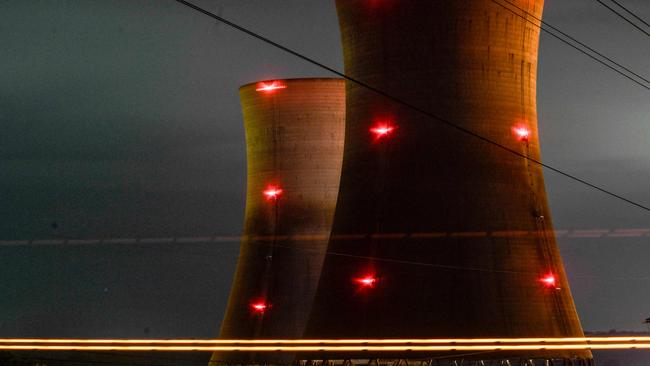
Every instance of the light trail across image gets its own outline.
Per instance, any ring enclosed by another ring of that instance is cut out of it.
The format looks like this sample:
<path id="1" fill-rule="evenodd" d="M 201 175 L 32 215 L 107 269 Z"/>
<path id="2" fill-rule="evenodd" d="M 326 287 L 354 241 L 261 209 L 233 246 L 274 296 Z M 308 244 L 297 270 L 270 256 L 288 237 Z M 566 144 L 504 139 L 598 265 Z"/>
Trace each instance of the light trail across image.
<path id="1" fill-rule="evenodd" d="M 515 350 L 605 350 L 628 349 L 650 349 L 650 337 L 576 337 L 572 338 L 508 338 L 444 339 L 276 339 L 231 340 L 227 339 L 196 340 L 192 339 L 35 339 L 0 339 L 0 350 L 84 351 L 176 351 L 185 352 L 201 351 L 210 352 L 215 351 L 304 352 L 324 352 L 409 351 L 413 352 L 432 351 L 492 351 Z"/>

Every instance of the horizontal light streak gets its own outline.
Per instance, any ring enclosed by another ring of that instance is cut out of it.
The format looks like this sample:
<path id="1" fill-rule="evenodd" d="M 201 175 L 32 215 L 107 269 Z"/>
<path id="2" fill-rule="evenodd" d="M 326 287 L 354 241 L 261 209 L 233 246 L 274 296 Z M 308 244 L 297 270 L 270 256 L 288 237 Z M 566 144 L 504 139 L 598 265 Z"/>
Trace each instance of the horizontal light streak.
<path id="1" fill-rule="evenodd" d="M 454 344 L 477 343 L 566 343 L 585 342 L 590 343 L 613 342 L 650 342 L 650 336 L 619 336 L 615 337 L 549 337 L 527 338 L 479 338 L 429 339 L 90 339 L 42 338 L 0 338 L 0 344 L 11 343 L 69 343 L 91 344 L 98 343 L 145 344 L 264 344 L 381 344 Z"/>
<path id="2" fill-rule="evenodd" d="M 575 238 L 580 239 L 584 238 L 629 237 L 650 237 L 650 228 L 632 229 L 549 230 L 545 231 L 489 231 L 445 232 L 382 233 L 355 234 L 347 235 L 343 234 L 335 235 L 330 239 L 329 233 L 300 234 L 287 236 L 287 239 L 299 241 L 344 240 L 357 240 L 369 238 L 394 239 L 415 238 L 472 237 L 532 237 L 549 236 Z M 211 236 L 209 237 L 185 237 L 135 238 L 101 238 L 79 239 L 43 239 L 21 240 L 0 240 L 0 246 L 9 246 L 32 245 L 38 246 L 59 245 L 94 245 L 117 244 L 184 244 L 218 242 L 239 242 L 243 240 L 251 240 L 266 241 L 278 238 L 273 236 Z"/>
<path id="3" fill-rule="evenodd" d="M 538 350 L 601 350 L 632 349 L 650 349 L 650 343 L 613 343 L 611 344 L 568 344 L 488 345 L 413 346 L 409 345 L 403 346 L 270 346 L 180 346 L 170 345 L 148 346 L 86 345 L 0 345 L 0 350 L 86 351 L 204 351 L 208 352 L 221 351 L 246 351 L 269 352 L 402 352 L 451 351 L 502 351 L 511 350 L 515 351 Z"/>

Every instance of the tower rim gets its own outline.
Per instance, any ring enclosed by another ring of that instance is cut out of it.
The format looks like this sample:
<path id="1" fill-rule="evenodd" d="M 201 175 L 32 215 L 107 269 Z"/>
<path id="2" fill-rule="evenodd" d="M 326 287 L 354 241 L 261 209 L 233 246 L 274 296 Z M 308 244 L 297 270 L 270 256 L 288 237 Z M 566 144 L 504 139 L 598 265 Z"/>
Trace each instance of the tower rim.
<path id="1" fill-rule="evenodd" d="M 257 85 L 261 83 L 268 83 L 276 81 L 280 81 L 290 83 L 294 82 L 307 81 L 314 82 L 318 81 L 322 82 L 326 82 L 330 81 L 335 82 L 344 82 L 346 79 L 339 77 L 310 77 L 288 78 L 284 78 L 278 77 L 280 78 L 257 80 L 258 81 L 249 82 L 240 86 L 239 89 L 240 91 Z"/>

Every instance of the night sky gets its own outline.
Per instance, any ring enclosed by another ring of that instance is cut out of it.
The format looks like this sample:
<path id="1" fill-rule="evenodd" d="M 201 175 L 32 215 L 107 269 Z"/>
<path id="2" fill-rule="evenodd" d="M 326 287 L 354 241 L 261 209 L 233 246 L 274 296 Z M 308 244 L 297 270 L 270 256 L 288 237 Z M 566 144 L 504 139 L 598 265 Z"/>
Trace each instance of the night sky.
<path id="1" fill-rule="evenodd" d="M 331 75 L 171 1 L 37 1 L 0 1 L 0 241 L 0 307 L 0 337 L 216 337 L 238 252 L 238 242 L 108 244 L 11 246 L 8 240 L 102 238 L 153 238 L 239 235 L 242 229 L 246 179 L 246 159 L 238 86 L 261 79 Z M 552 38 L 542 34 L 538 86 L 539 121 L 544 162 L 650 206 L 650 93 Z M 610 234 L 601 238 L 574 238 L 564 235 L 559 240 L 579 314 L 586 330 L 643 330 L 642 321 L 650 315 L 650 237 L 612 237 L 613 230 L 650 227 L 650 214 L 547 171 L 547 188 L 557 230 L 610 229 Z M 198 4 L 342 71 L 342 56 L 333 0 L 194 0 Z M 546 0 L 545 20 L 647 77 L 650 73 L 650 44 L 647 37 L 592 0 Z M 646 19 L 650 18 L 649 0 L 624 0 L 625 4 Z"/>

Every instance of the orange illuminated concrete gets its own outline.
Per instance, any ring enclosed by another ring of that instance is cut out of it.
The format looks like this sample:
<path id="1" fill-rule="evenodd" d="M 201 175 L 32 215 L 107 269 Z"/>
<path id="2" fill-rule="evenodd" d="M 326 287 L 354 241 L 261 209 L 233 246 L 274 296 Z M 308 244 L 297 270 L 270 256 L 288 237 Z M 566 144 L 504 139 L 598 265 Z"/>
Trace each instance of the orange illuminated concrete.
<path id="1" fill-rule="evenodd" d="M 583 337 L 582 332 L 552 228 L 541 166 L 459 131 L 353 83 L 347 83 L 346 138 L 340 191 L 328 250 L 336 254 L 326 258 L 306 334 L 306 338 L 466 338 Z M 540 159 L 536 104 L 536 93 L 539 28 L 488 0 L 420 0 L 400 1 L 336 0 L 347 75 L 530 157 Z M 529 358 L 591 358 L 589 350 L 540 350 L 518 351 L 513 349 L 464 357 L 484 360 L 523 356 Z M 526 232 L 538 235 L 501 237 L 497 236 L 418 236 L 419 232 Z M 509 0 L 530 13 L 530 22 L 542 16 L 543 0 Z M 378 280 L 362 292 L 354 280 L 368 273 Z M 388 122 L 393 129 L 379 138 L 372 131 L 381 122 Z M 437 353 L 415 354 L 395 352 L 381 357 L 432 357 Z M 354 353 L 341 353 L 340 358 L 361 356 Z M 541 281 L 551 272 L 553 281 Z M 353 240 L 334 240 L 338 237 L 357 238 Z M 399 238 L 391 237 L 392 233 L 404 233 Z"/>
<path id="2" fill-rule="evenodd" d="M 345 82 L 339 79 L 313 79 L 272 80 L 244 85 L 240 90 L 246 136 L 248 171 L 245 224 L 238 263 L 225 316 L 221 328 L 221 337 L 231 339 L 302 338 L 320 272 L 332 222 L 338 191 L 343 151 L 345 107 Z M 290 363 L 293 359 L 291 354 L 265 354 L 242 352 L 227 354 L 215 354 L 212 360 L 233 363 Z"/>

